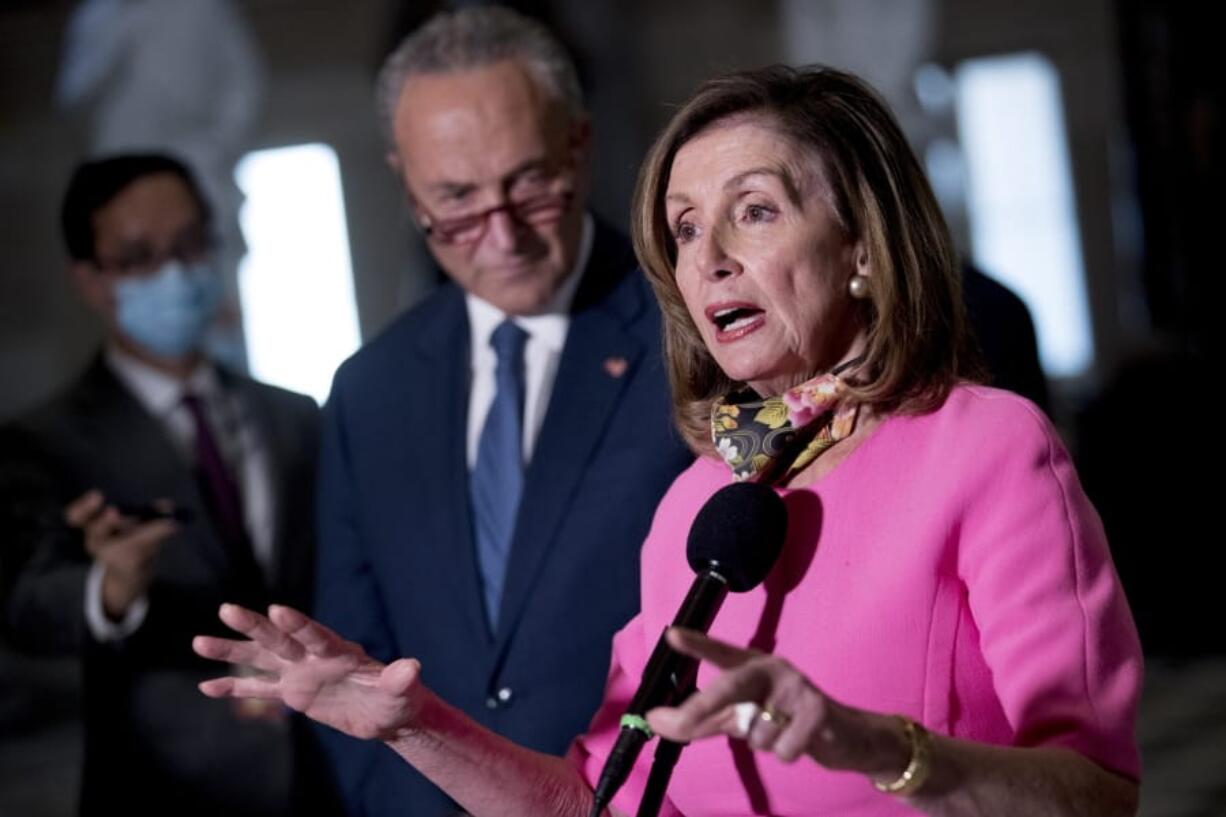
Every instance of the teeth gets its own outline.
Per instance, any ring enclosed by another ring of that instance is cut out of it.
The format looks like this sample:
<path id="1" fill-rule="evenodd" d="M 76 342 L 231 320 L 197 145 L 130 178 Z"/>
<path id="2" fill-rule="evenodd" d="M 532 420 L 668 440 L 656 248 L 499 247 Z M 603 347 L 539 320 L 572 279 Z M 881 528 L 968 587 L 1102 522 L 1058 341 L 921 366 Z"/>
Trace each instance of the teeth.
<path id="1" fill-rule="evenodd" d="M 749 324 L 753 322 L 756 316 L 752 314 L 738 319 L 722 327 L 723 331 L 733 331 Z"/>
<path id="2" fill-rule="evenodd" d="M 725 332 L 740 328 L 752 322 L 761 314 L 762 310 L 750 307 L 743 307 L 737 306 L 720 309 L 711 314 L 712 320 L 721 332 Z"/>

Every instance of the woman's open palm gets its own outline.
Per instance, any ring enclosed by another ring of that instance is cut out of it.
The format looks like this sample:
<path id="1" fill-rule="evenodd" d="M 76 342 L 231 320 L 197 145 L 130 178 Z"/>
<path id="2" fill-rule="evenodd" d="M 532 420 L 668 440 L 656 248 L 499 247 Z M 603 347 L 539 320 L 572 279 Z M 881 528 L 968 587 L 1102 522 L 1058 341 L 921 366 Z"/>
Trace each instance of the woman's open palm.
<path id="1" fill-rule="evenodd" d="M 254 670 L 254 674 L 217 678 L 199 684 L 204 695 L 216 698 L 229 697 L 277 700 L 317 721 L 360 739 L 388 739 L 411 727 L 425 688 L 419 683 L 420 663 L 413 659 L 402 659 L 387 665 L 369 657 L 361 647 L 290 607 L 273 605 L 266 616 L 236 605 L 222 605 L 218 616 L 229 627 L 251 640 L 236 640 L 197 635 L 192 646 L 197 655 Z"/>

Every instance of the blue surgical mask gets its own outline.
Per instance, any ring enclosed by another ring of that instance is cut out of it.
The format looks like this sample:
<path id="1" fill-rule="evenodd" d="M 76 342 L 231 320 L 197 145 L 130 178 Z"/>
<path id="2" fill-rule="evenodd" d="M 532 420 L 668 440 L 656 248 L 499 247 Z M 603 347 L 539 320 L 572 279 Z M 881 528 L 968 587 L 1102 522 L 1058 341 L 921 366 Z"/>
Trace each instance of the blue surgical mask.
<path id="1" fill-rule="evenodd" d="M 185 264 L 177 260 L 169 260 L 152 275 L 128 278 L 118 281 L 114 288 L 118 326 L 128 338 L 153 355 L 165 358 L 181 358 L 196 350 L 220 303 L 222 292 L 220 277 L 207 262 Z"/>

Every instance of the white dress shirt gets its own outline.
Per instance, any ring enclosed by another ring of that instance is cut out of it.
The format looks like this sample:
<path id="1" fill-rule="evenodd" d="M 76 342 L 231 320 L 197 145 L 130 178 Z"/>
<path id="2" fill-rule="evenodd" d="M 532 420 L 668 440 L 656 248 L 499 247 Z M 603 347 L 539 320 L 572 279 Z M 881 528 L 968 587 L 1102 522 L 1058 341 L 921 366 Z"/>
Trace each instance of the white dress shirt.
<path id="1" fill-rule="evenodd" d="M 214 366 L 207 363 L 200 365 L 184 383 L 155 369 L 112 346 L 107 348 L 103 359 L 125 388 L 164 428 L 170 441 L 183 458 L 185 467 L 191 468 L 195 458 L 195 424 L 190 412 L 182 402 L 188 392 L 199 397 L 218 446 L 237 483 L 242 500 L 246 527 L 256 560 L 267 577 L 270 573 L 273 554 L 275 500 L 271 458 L 260 433 L 237 396 L 224 390 Z M 143 596 L 132 603 L 121 622 L 111 621 L 105 614 L 102 602 L 103 565 L 95 560 L 87 576 L 85 603 L 86 621 L 94 637 L 101 641 L 122 639 L 137 631 L 148 613 L 148 599 Z"/>
<path id="2" fill-rule="evenodd" d="M 465 295 L 470 329 L 470 382 L 467 433 L 467 460 L 469 471 L 475 466 L 480 435 L 495 394 L 495 375 L 497 356 L 489 344 L 493 331 L 509 317 L 528 334 L 524 350 L 525 382 L 522 449 L 525 466 L 529 463 L 545 416 L 570 322 L 570 307 L 591 253 L 595 230 L 592 217 L 589 213 L 585 217 L 575 264 L 546 309 L 532 316 L 509 316 L 498 308 L 470 293 Z"/>

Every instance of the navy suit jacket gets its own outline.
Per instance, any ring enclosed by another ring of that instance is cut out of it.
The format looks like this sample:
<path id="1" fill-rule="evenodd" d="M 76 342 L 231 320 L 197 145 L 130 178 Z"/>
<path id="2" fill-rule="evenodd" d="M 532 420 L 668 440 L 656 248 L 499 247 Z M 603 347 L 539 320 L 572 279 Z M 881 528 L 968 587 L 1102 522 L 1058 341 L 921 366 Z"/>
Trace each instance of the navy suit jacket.
<path id="1" fill-rule="evenodd" d="M 608 670 L 611 637 L 638 609 L 639 550 L 658 500 L 676 475 L 694 459 L 672 426 L 657 306 L 625 239 L 601 227 L 572 308 L 571 322 L 541 433 L 527 469 L 496 634 L 488 634 L 470 524 L 466 446 L 469 380 L 469 328 L 463 291 L 449 282 L 341 366 L 325 414 L 318 501 L 320 546 L 316 615 L 383 661 L 410 655 L 421 660 L 425 684 L 484 725 L 528 747 L 560 755 L 587 726 L 601 698 Z M 352 814 L 424 817 L 456 813 L 456 806 L 385 746 L 354 741 L 329 730 L 327 740 Z"/>

